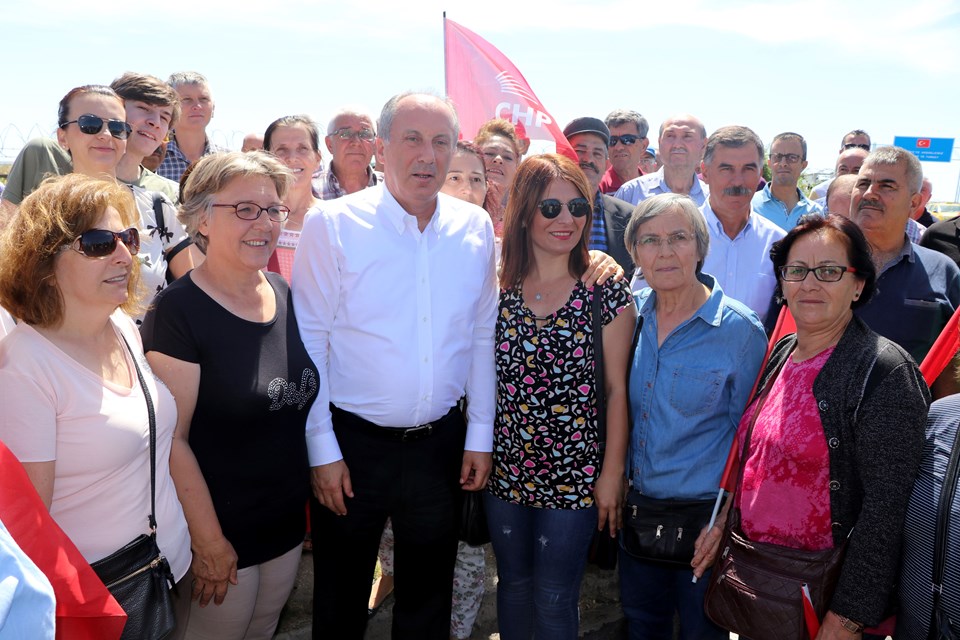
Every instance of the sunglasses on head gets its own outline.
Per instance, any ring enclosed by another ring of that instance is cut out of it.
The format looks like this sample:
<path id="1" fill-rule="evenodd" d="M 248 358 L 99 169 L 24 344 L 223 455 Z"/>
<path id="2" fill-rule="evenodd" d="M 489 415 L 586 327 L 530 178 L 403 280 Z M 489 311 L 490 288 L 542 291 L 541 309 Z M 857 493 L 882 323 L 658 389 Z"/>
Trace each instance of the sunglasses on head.
<path id="1" fill-rule="evenodd" d="M 624 144 L 626 146 L 631 146 L 637 142 L 640 138 L 639 136 L 632 134 L 625 134 L 623 135 L 611 135 L 609 139 L 609 146 L 612 147 L 620 143 Z"/>
<path id="2" fill-rule="evenodd" d="M 65 122 L 60 125 L 60 129 L 64 129 L 70 124 L 77 123 L 80 130 L 83 134 L 94 135 L 99 134 L 102 130 L 105 124 L 111 136 L 121 140 L 126 140 L 132 131 L 131 125 L 124 121 L 113 119 L 105 120 L 98 116 L 91 114 L 83 114 L 78 119 Z"/>
<path id="3" fill-rule="evenodd" d="M 565 204 L 572 217 L 578 218 L 586 216 L 592 209 L 589 201 L 583 197 L 578 197 L 564 203 L 557 199 L 546 199 L 540 202 L 538 206 L 541 214 L 544 218 L 553 219 L 559 215 Z"/>
<path id="4" fill-rule="evenodd" d="M 87 257 L 94 258 L 100 258 L 112 255 L 116 249 L 118 240 L 127 247 L 131 255 L 137 255 L 140 245 L 140 237 L 137 228 L 129 228 L 119 232 L 102 229 L 92 229 L 82 233 L 68 245 L 64 245 L 63 249 L 70 248 Z"/>

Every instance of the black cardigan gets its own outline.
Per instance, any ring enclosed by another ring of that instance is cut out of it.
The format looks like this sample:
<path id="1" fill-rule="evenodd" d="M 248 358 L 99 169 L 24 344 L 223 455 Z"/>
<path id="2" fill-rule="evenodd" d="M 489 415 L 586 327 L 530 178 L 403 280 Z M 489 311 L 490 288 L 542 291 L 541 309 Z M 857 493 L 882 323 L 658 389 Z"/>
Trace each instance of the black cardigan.
<path id="1" fill-rule="evenodd" d="M 880 623 L 889 612 L 897 581 L 904 516 L 921 455 L 930 393 L 914 361 L 901 347 L 871 331 L 860 319 L 854 317 L 814 382 L 813 390 L 828 446 L 830 469 L 830 499 L 834 545 L 840 545 L 853 529 L 837 588 L 829 610 L 869 626 Z M 770 383 L 796 345 L 796 334 L 783 337 L 775 346 L 764 372 L 757 393 Z M 871 371 L 883 352 L 883 370 L 878 370 L 871 392 L 863 397 Z"/>

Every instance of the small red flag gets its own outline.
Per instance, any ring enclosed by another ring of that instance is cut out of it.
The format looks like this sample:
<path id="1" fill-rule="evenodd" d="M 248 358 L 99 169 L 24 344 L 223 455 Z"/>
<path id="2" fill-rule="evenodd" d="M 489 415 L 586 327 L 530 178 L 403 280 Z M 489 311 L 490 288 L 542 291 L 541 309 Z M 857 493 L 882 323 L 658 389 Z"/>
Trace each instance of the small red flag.
<path id="1" fill-rule="evenodd" d="M 918 148 L 930 148 L 931 144 L 931 140 L 929 139 L 917 139 L 916 146 Z"/>
<path id="2" fill-rule="evenodd" d="M 456 107 L 463 137 L 472 139 L 482 124 L 490 119 L 502 118 L 523 126 L 530 139 L 553 140 L 558 152 L 578 163 L 578 158 L 555 120 L 541 103 L 521 73 L 507 57 L 487 41 L 455 22 L 444 19 L 446 92 Z"/>

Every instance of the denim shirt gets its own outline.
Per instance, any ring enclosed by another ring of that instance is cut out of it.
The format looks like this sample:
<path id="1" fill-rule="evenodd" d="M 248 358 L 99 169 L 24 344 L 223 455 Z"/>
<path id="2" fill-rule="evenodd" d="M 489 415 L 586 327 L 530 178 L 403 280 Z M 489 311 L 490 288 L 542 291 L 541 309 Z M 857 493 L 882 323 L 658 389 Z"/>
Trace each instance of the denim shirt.
<path id="1" fill-rule="evenodd" d="M 720 286 L 712 276 L 701 273 L 697 278 L 712 291 L 707 300 L 696 313 L 673 330 L 659 346 L 657 337 L 656 294 L 650 287 L 635 294 L 643 326 L 631 367 L 629 396 L 632 425 L 629 454 L 630 468 L 628 475 L 634 489 L 654 498 L 707 499 L 717 495 L 721 475 L 740 420 L 766 351 L 767 341 L 759 318 L 743 304 L 724 295 Z"/>

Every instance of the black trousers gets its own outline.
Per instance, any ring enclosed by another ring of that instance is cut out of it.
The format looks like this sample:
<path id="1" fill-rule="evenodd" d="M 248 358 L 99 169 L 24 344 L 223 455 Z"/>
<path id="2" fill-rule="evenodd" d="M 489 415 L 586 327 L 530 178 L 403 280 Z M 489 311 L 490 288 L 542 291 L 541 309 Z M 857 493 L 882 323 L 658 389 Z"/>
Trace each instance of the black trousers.
<path id="1" fill-rule="evenodd" d="M 347 515 L 338 517 L 312 497 L 311 511 L 314 569 L 313 640 L 362 640 L 367 624 L 367 607 L 381 534 L 387 518 L 392 518 L 395 540 L 395 598 L 392 633 L 393 640 L 449 640 L 453 572 L 456 554 L 461 501 L 459 479 L 466 431 L 462 413 L 456 408 L 437 426 L 431 436 L 408 443 L 388 439 L 357 426 L 360 417 L 335 409 L 333 413 L 333 427 L 350 474 L 355 497 L 346 499 Z"/>

